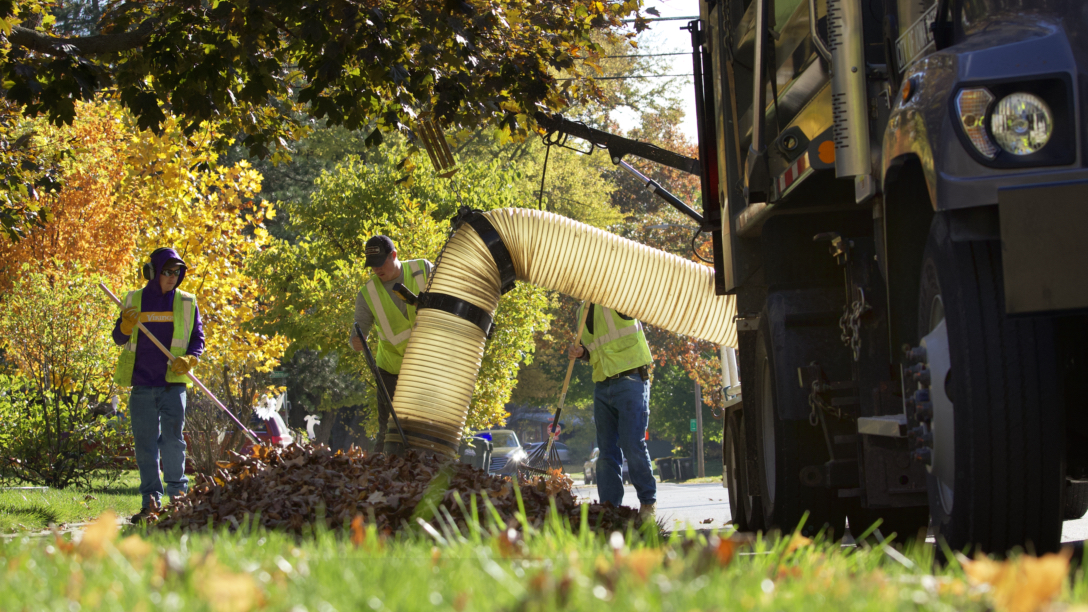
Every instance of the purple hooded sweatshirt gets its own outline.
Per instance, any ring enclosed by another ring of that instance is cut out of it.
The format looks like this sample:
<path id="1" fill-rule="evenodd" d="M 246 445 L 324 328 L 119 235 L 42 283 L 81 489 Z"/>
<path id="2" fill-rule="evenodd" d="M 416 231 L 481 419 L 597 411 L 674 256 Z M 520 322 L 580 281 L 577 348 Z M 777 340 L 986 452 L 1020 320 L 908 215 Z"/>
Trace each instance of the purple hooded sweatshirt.
<path id="1" fill-rule="evenodd" d="M 153 255 L 151 259 L 154 275 L 144 288 L 141 300 L 141 312 L 152 312 L 172 315 L 174 294 L 185 278 L 186 270 L 183 261 L 174 249 L 163 249 Z M 166 376 L 169 361 L 165 354 L 151 342 L 147 340 L 138 328 L 133 331 L 139 335 L 136 346 L 136 356 L 132 379 L 132 386 L 144 386 L 163 387 L 167 386 Z M 180 262 L 184 265 L 173 290 L 163 294 L 158 280 L 162 270 L 169 261 Z M 195 321 L 186 354 L 199 357 L 204 349 L 204 336 L 199 308 L 196 308 Z M 170 347 L 173 334 L 173 321 L 166 322 L 144 322 L 144 326 L 165 346 Z M 119 316 L 115 324 L 112 334 L 115 343 L 120 346 L 128 342 L 130 338 L 120 332 L 121 317 Z"/>

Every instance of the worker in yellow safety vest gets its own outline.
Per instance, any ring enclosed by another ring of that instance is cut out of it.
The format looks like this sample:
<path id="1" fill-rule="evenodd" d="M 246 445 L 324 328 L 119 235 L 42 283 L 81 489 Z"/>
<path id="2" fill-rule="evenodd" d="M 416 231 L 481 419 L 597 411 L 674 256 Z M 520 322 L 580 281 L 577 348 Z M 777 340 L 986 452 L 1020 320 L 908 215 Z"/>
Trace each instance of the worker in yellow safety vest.
<path id="1" fill-rule="evenodd" d="M 652 520 L 656 510 L 656 485 L 645 440 L 649 414 L 649 379 L 647 366 L 653 361 L 641 322 L 604 306 L 588 303 L 582 307 L 590 309 L 580 341 L 569 347 L 568 354 L 571 359 L 580 358 L 589 361 L 593 369 L 594 391 L 594 416 L 599 454 L 597 462 L 596 477 L 600 500 L 620 506 L 624 494 L 621 465 L 626 456 L 630 481 L 635 487 L 640 504 L 640 517 Z"/>
<path id="2" fill-rule="evenodd" d="M 392 291 L 394 285 L 400 283 L 417 296 L 425 286 L 433 268 L 432 263 L 424 259 L 400 261 L 393 241 L 388 236 L 378 235 L 369 239 L 365 246 L 366 264 L 374 273 L 356 296 L 354 319 L 365 337 L 360 338 L 352 327 L 350 338 L 353 349 L 361 352 L 366 337 L 372 328 L 376 328 L 379 341 L 376 360 L 380 375 L 393 400 L 406 346 L 416 318 L 416 307 L 408 304 Z M 383 450 L 391 407 L 379 395 L 378 408 L 378 431 L 375 448 Z"/>
<path id="3" fill-rule="evenodd" d="M 164 247 L 153 251 L 141 271 L 147 282 L 143 288 L 127 293 L 112 333 L 113 341 L 122 348 L 114 374 L 115 385 L 132 387 L 128 407 L 133 436 L 135 457 L 140 476 L 141 511 L 130 519 L 135 524 L 147 519 L 159 506 L 163 494 L 173 499 L 188 491 L 188 479 L 185 473 L 186 444 L 183 434 L 187 403 L 188 371 L 195 366 L 204 350 L 203 326 L 195 296 L 177 288 L 184 282 L 187 266 L 176 250 Z M 168 347 L 173 359 L 166 357 L 138 327 L 138 323 L 161 344 Z"/>

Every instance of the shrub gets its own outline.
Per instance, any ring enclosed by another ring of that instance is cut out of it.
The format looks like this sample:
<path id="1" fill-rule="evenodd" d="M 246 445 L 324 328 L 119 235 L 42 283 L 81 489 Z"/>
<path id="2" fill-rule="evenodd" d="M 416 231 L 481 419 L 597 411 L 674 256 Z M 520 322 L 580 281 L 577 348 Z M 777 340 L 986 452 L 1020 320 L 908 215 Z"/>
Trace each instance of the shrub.
<path id="1" fill-rule="evenodd" d="M 0 460 L 8 477 L 35 484 L 64 488 L 74 484 L 88 484 L 91 478 L 109 478 L 118 474 L 123 462 L 118 457 L 131 440 L 128 426 L 111 401 L 118 392 L 111 378 L 117 351 L 110 336 L 117 308 L 105 300 L 96 283 L 101 279 L 74 264 L 58 264 L 54 273 L 37 272 L 24 263 L 21 277 L 0 301 L 0 345 L 6 372 L 0 375 Z"/>

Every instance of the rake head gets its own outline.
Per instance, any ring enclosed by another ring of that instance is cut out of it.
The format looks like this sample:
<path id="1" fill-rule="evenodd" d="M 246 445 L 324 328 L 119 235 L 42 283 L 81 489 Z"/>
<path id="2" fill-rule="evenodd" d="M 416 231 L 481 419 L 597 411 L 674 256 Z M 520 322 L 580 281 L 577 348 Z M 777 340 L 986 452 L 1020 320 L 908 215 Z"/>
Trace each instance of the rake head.
<path id="1" fill-rule="evenodd" d="M 543 443 L 531 452 L 521 464 L 518 469 L 529 474 L 547 475 L 555 471 L 563 472 L 563 464 L 559 456 L 557 448 L 554 444 Z"/>
<path id="2" fill-rule="evenodd" d="M 450 178 L 457 172 L 458 168 L 452 152 L 441 128 L 433 119 L 430 113 L 424 113 L 418 116 L 416 134 L 422 142 L 438 175 L 443 178 Z"/>

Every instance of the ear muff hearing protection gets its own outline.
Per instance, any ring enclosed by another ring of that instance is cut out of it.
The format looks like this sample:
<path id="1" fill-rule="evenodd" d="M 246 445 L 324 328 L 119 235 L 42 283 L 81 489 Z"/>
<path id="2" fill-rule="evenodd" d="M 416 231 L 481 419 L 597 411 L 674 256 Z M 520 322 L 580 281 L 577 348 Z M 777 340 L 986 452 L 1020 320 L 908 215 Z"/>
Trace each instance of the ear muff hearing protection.
<path id="1" fill-rule="evenodd" d="M 150 260 L 159 252 L 169 250 L 167 247 L 160 247 L 152 252 L 149 257 L 149 261 L 143 264 L 142 271 L 143 277 L 147 280 L 151 280 L 154 278 L 155 272 L 153 265 Z"/>

